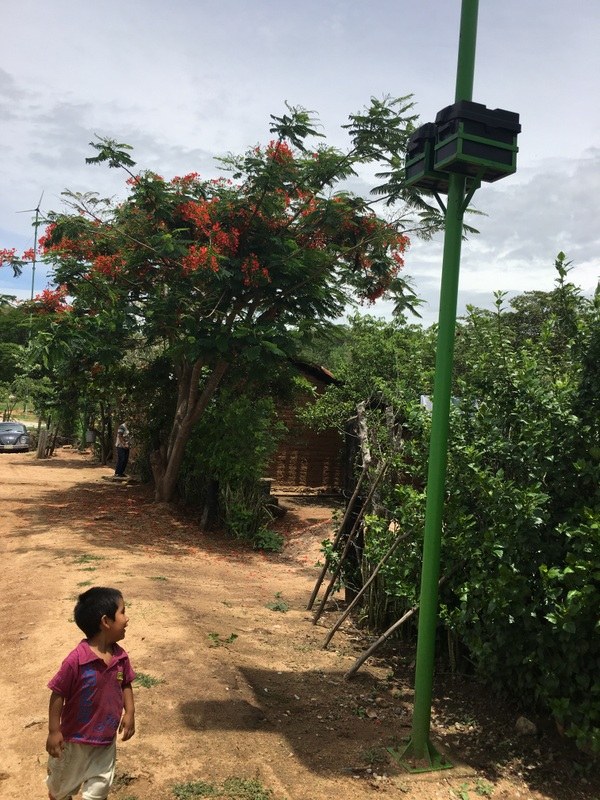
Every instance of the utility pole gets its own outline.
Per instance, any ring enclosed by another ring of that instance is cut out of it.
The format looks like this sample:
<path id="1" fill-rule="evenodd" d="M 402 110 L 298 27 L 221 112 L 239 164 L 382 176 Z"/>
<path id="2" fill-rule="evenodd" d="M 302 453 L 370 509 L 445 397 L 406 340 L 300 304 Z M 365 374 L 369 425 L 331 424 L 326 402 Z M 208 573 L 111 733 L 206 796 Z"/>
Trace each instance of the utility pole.
<path id="1" fill-rule="evenodd" d="M 474 193 L 483 182 L 496 181 L 516 171 L 517 136 L 521 129 L 518 114 L 472 102 L 477 26 L 478 0 L 462 0 L 455 103 L 438 112 L 435 123 L 427 123 L 412 133 L 407 148 L 405 171 L 405 185 L 434 195 L 445 215 L 445 230 L 429 456 L 415 678 L 415 697 L 411 736 L 401 752 L 390 751 L 409 771 L 418 772 L 453 766 L 435 750 L 429 738 L 438 610 L 438 592 L 445 489 L 457 302 L 464 213 Z M 441 199 L 440 194 L 448 194 L 446 207 Z"/>

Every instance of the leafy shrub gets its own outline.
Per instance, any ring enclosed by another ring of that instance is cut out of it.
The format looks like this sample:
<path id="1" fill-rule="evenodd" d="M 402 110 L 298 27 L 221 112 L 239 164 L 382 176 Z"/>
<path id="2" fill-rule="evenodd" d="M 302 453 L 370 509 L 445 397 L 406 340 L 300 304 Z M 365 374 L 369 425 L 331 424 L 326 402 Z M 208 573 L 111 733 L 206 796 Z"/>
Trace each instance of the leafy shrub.
<path id="1" fill-rule="evenodd" d="M 564 730 L 588 753 L 600 754 L 600 621 L 600 362 L 600 294 L 588 301 L 566 279 L 568 268 L 563 253 L 556 261 L 558 277 L 554 292 L 531 292 L 511 302 L 512 310 L 505 309 L 501 292 L 496 297 L 496 312 L 471 309 L 458 330 L 443 528 L 441 573 L 450 577 L 440 590 L 440 620 L 462 644 L 477 672 L 489 683 L 527 704 L 551 711 Z M 404 427 L 403 443 L 379 492 L 377 513 L 366 519 L 362 576 L 367 577 L 400 529 L 412 534 L 403 542 L 372 585 L 365 614 L 377 628 L 418 601 L 430 418 L 416 399 L 427 390 L 421 367 L 429 333 L 418 347 L 407 334 L 397 364 L 387 358 L 390 333 L 370 325 L 367 345 L 353 344 L 352 355 L 370 354 L 357 371 L 361 381 L 334 390 L 350 408 L 366 394 L 352 396 L 353 386 L 363 392 L 376 385 L 381 406 L 391 410 Z M 384 454 L 393 450 L 381 410 L 374 410 L 372 451 Z M 333 422 L 333 394 L 313 414 Z M 373 359 L 378 336 L 386 361 Z M 406 367 L 407 354 L 414 358 L 412 369 Z"/>

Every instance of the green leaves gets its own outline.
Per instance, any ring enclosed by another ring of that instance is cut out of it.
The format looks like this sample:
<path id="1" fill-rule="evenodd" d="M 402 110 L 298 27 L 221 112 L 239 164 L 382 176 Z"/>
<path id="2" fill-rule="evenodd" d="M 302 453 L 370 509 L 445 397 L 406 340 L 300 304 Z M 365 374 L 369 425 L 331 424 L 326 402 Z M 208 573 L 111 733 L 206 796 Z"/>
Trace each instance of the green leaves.
<path id="1" fill-rule="evenodd" d="M 127 154 L 134 149 L 128 144 L 115 142 L 116 140 L 104 137 L 97 137 L 97 141 L 89 143 L 97 151 L 98 155 L 86 158 L 86 163 L 90 164 L 107 162 L 109 167 L 113 168 L 124 167 L 131 167 L 135 165 L 135 161 Z"/>
<path id="2" fill-rule="evenodd" d="M 279 117 L 274 115 L 270 115 L 272 122 L 269 128 L 270 133 L 275 134 L 281 140 L 287 140 L 301 151 L 305 151 L 304 141 L 308 136 L 319 137 L 325 136 L 317 130 L 315 126 L 316 122 L 313 116 L 314 112 L 308 111 L 300 107 L 294 107 L 285 102 L 286 107 L 290 113 Z"/>
<path id="3" fill-rule="evenodd" d="M 471 309 L 457 330 L 456 361 L 442 545 L 442 574 L 452 575 L 440 590 L 440 619 L 457 636 L 479 674 L 498 689 L 554 712 L 583 749 L 600 751 L 600 683 L 596 678 L 600 662 L 600 458 L 600 415 L 596 394 L 600 387 L 600 318 L 593 302 L 580 297 L 560 273 L 555 291 L 516 297 L 506 309 L 504 296 L 497 294 L 495 312 Z M 403 446 L 394 456 L 391 482 L 379 489 L 380 513 L 365 520 L 364 578 L 390 545 L 395 530 L 413 532 L 415 545 L 402 546 L 381 571 L 363 614 L 370 623 L 385 627 L 415 603 L 419 584 L 430 416 L 418 404 L 418 394 L 431 394 L 431 333 L 362 318 L 343 331 L 342 345 L 328 360 L 343 385 L 330 387 L 311 414 L 315 422 L 342 425 L 360 400 L 368 401 L 370 448 L 384 458 L 393 447 L 387 413 L 403 431 Z"/>

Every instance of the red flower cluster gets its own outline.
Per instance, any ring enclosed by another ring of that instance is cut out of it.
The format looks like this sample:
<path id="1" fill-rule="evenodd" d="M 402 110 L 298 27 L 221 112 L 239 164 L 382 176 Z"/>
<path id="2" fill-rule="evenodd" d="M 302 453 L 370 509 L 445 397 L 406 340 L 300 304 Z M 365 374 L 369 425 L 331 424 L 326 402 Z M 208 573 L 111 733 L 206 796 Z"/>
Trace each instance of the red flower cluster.
<path id="1" fill-rule="evenodd" d="M 404 266 L 404 260 L 402 255 L 411 242 L 408 237 L 402 234 L 398 234 L 391 247 L 391 256 L 397 266 L 397 270 Z"/>
<path id="2" fill-rule="evenodd" d="M 196 172 L 192 172 L 182 176 L 176 176 L 171 179 L 171 184 L 185 191 L 196 181 L 200 178 L 200 174 Z"/>
<path id="3" fill-rule="evenodd" d="M 44 290 L 41 294 L 36 295 L 34 302 L 39 312 L 44 313 L 62 313 L 71 310 L 72 307 L 64 302 L 65 298 L 68 294 L 66 286 L 62 285 L 53 290 L 49 289 Z"/>
<path id="4" fill-rule="evenodd" d="M 4 264 L 8 264 L 12 263 L 15 259 L 16 248 L 12 248 L 8 249 L 0 249 L 0 267 Z"/>
<path id="5" fill-rule="evenodd" d="M 209 234 L 213 222 L 211 218 L 211 211 L 213 206 L 219 201 L 216 198 L 209 201 L 189 201 L 183 204 L 179 207 L 179 211 L 184 219 L 194 224 L 196 228 L 206 235 Z"/>
<path id="6" fill-rule="evenodd" d="M 292 150 L 285 141 L 277 140 L 271 140 L 267 146 L 266 151 L 266 156 L 277 164 L 287 164 L 293 161 L 294 157 Z"/>
<path id="7" fill-rule="evenodd" d="M 239 244 L 240 232 L 238 228 L 232 227 L 228 230 L 224 230 L 219 222 L 214 220 L 213 215 L 218 206 L 219 198 L 214 198 L 208 201 L 189 201 L 179 206 L 179 211 L 184 219 L 191 222 L 199 233 L 203 234 L 207 240 L 207 245 L 190 247 L 190 253 L 182 262 L 187 272 L 191 271 L 199 266 L 209 266 L 213 271 L 217 271 L 216 257 L 220 255 L 232 256 L 236 254 Z M 204 258 L 206 260 L 198 262 L 198 257 Z M 202 256 L 205 251 L 206 257 Z"/>
<path id="8" fill-rule="evenodd" d="M 218 222 L 211 227 L 210 239 L 213 246 L 219 253 L 226 254 L 231 256 L 236 254 L 238 248 L 240 233 L 238 229 L 233 227 L 228 231 L 223 230 Z"/>
<path id="9" fill-rule="evenodd" d="M 370 304 L 374 304 L 385 292 L 388 286 L 380 284 L 372 290 L 366 294 L 366 298 Z"/>
<path id="10" fill-rule="evenodd" d="M 217 255 L 207 246 L 201 246 L 191 245 L 187 254 L 182 260 L 182 270 L 184 274 L 188 274 L 202 268 L 208 269 L 215 273 L 219 270 Z"/>
<path id="11" fill-rule="evenodd" d="M 121 272 L 123 265 L 123 260 L 120 256 L 114 255 L 97 255 L 93 261 L 93 267 L 94 271 L 107 277 L 114 277 Z"/>
<path id="12" fill-rule="evenodd" d="M 260 285 L 261 279 L 269 284 L 271 281 L 270 275 L 267 268 L 261 266 L 256 254 L 252 254 L 242 261 L 241 268 L 243 276 L 243 282 L 245 286 L 256 286 Z"/>
<path id="13" fill-rule="evenodd" d="M 50 246 L 50 241 L 53 235 L 56 228 L 56 223 L 52 223 L 47 226 L 45 231 L 43 235 L 39 238 L 38 243 L 41 252 L 46 252 Z"/>
<path id="14" fill-rule="evenodd" d="M 36 253 L 34 248 L 30 248 L 27 250 L 23 252 L 22 259 L 24 261 L 33 261 L 35 257 Z"/>

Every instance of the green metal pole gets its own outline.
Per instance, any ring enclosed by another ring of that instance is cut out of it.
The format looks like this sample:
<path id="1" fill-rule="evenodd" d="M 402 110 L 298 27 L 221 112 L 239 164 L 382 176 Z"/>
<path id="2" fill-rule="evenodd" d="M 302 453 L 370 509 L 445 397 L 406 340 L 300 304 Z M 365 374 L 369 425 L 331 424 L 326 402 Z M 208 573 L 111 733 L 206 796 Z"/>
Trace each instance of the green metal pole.
<path id="1" fill-rule="evenodd" d="M 439 319 L 428 473 L 427 493 L 415 679 L 415 698 L 411 738 L 404 754 L 418 761 L 426 760 L 429 770 L 448 766 L 437 755 L 429 740 L 437 622 L 441 540 L 447 460 L 447 449 L 457 302 L 466 178 L 462 175 L 450 174 L 445 228 Z M 462 0 L 460 35 L 456 87 L 456 100 L 472 100 L 477 24 L 478 0 Z"/>

